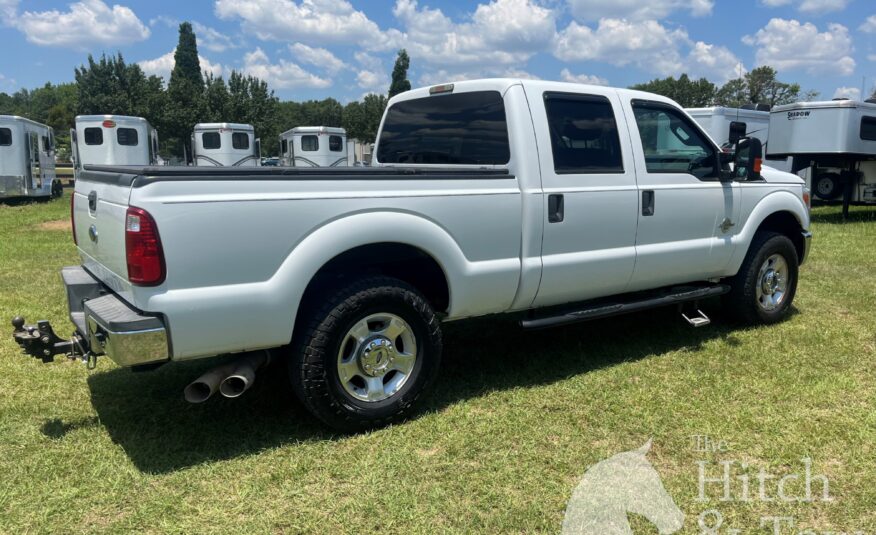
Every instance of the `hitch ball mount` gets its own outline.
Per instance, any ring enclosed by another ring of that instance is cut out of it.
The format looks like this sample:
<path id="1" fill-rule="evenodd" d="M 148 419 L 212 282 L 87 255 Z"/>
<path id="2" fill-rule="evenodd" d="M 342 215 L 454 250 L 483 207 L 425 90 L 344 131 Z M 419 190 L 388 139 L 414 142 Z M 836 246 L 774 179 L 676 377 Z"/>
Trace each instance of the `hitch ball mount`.
<path id="1" fill-rule="evenodd" d="M 70 339 L 63 339 L 56 335 L 49 321 L 45 320 L 38 321 L 36 325 L 26 325 L 24 317 L 18 316 L 12 320 L 13 332 L 13 337 L 25 353 L 41 360 L 45 363 L 53 362 L 56 355 L 63 355 L 71 359 L 80 359 L 91 367 L 94 359 L 88 348 L 86 340 L 78 333 L 74 333 Z"/>

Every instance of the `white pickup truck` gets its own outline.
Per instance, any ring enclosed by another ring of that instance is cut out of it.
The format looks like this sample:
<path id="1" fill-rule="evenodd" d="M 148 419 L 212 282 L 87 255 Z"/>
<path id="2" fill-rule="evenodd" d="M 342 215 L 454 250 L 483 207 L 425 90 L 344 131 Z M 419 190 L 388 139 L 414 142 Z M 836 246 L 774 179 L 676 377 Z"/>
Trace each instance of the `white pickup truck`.
<path id="1" fill-rule="evenodd" d="M 787 316 L 810 240 L 808 194 L 798 176 L 760 167 L 760 142 L 742 138 L 734 154 L 724 153 L 678 105 L 664 97 L 630 90 L 541 81 L 489 78 L 408 91 L 391 99 L 381 125 L 372 168 L 250 168 L 91 167 L 79 177 L 72 203 L 74 234 L 83 265 L 62 270 L 76 333 L 71 341 L 57 338 L 47 322 L 25 327 L 22 317 L 14 320 L 16 339 L 27 352 L 50 360 L 52 354 L 107 355 L 119 365 L 144 367 L 217 355 L 239 354 L 188 387 L 186 398 L 201 402 L 218 389 L 228 396 L 240 395 L 270 354 L 287 366 L 292 388 L 312 413 L 333 427 L 351 430 L 384 424 L 403 415 L 437 375 L 442 349 L 441 322 L 491 314 L 519 313 L 523 328 L 539 328 L 675 304 L 695 327 L 709 322 L 695 302 L 722 294 L 731 316 L 748 323 L 773 323 Z"/>

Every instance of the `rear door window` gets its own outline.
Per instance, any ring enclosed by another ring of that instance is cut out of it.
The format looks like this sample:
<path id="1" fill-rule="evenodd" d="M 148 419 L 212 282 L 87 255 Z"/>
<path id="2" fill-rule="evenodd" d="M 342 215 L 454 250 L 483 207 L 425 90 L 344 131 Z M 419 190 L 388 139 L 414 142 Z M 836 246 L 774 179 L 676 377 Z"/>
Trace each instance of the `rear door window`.
<path id="1" fill-rule="evenodd" d="M 12 133 L 10 128 L 0 128 L 0 146 L 8 146 L 12 145 Z"/>
<path id="2" fill-rule="evenodd" d="M 84 129 L 84 141 L 86 145 L 103 145 L 103 129 L 99 127 L 89 127 Z"/>
<path id="3" fill-rule="evenodd" d="M 545 93 L 544 98 L 551 139 L 555 173 L 563 174 L 623 173 L 623 165 L 618 130 L 612 106 L 608 98 L 603 96 L 560 93 Z"/>
<path id="4" fill-rule="evenodd" d="M 876 117 L 863 117 L 861 121 L 860 136 L 862 140 L 876 141 Z"/>
<path id="5" fill-rule="evenodd" d="M 128 146 L 134 146 L 138 145 L 138 133 L 136 129 L 130 128 L 117 128 L 117 140 L 119 145 Z"/>
<path id="6" fill-rule="evenodd" d="M 219 132 L 207 132 L 202 134 L 202 142 L 204 149 L 219 149 L 221 146 L 221 140 Z"/>
<path id="7" fill-rule="evenodd" d="M 249 141 L 249 134 L 241 132 L 236 132 L 232 134 L 232 145 L 234 149 L 240 150 L 244 150 L 249 149 L 250 144 Z"/>
<path id="8" fill-rule="evenodd" d="M 342 147 L 343 143 L 341 136 L 331 135 L 329 138 L 329 147 L 330 151 L 338 152 L 342 151 Z"/>
<path id="9" fill-rule="evenodd" d="M 438 95 L 398 102 L 387 111 L 378 146 L 378 159 L 381 163 L 504 165 L 510 161 L 509 138 L 504 104 L 501 94 L 496 91 L 478 91 L 465 93 Z"/>
<path id="10" fill-rule="evenodd" d="M 305 151 L 319 151 L 319 143 L 318 136 L 314 135 L 304 135 L 301 140 L 302 150 Z"/>

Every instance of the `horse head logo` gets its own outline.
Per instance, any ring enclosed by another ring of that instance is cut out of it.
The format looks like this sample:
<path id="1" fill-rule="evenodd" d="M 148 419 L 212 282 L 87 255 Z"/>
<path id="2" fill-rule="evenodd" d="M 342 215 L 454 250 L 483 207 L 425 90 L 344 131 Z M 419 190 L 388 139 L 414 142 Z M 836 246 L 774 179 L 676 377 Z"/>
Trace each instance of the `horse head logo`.
<path id="1" fill-rule="evenodd" d="M 566 510 L 562 533 L 570 535 L 633 535 L 626 514 L 633 513 L 643 516 L 656 526 L 661 534 L 671 534 L 682 528 L 684 515 L 664 488 L 660 476 L 645 456 L 652 446 L 650 440 L 637 450 L 620 453 L 589 468 L 574 491 Z"/>

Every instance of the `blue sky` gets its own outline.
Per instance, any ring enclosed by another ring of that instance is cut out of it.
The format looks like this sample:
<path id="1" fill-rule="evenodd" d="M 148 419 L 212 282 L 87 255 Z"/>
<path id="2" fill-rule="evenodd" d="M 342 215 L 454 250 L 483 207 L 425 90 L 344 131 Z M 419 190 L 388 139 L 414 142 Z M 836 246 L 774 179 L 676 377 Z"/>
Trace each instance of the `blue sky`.
<path id="1" fill-rule="evenodd" d="M 416 87 L 461 78 L 492 76 L 532 77 L 624 86 L 658 77 L 688 73 L 720 83 L 764 63 L 778 68 L 780 80 L 799 82 L 804 89 L 819 90 L 821 99 L 842 96 L 858 97 L 865 76 L 867 92 L 876 84 L 876 0 L 527 0 L 190 0 L 114 1 L 94 0 L 0 0 L 0 32 L 4 45 L 0 63 L 0 92 L 72 80 L 74 67 L 84 62 L 88 54 L 121 52 L 129 62 L 138 62 L 147 72 L 166 76 L 172 67 L 179 21 L 194 22 L 203 67 L 221 75 L 237 69 L 266 79 L 280 98 L 297 100 L 330 96 L 346 102 L 373 91 L 385 93 L 396 50 L 404 46 L 413 58 L 409 78 Z"/>

